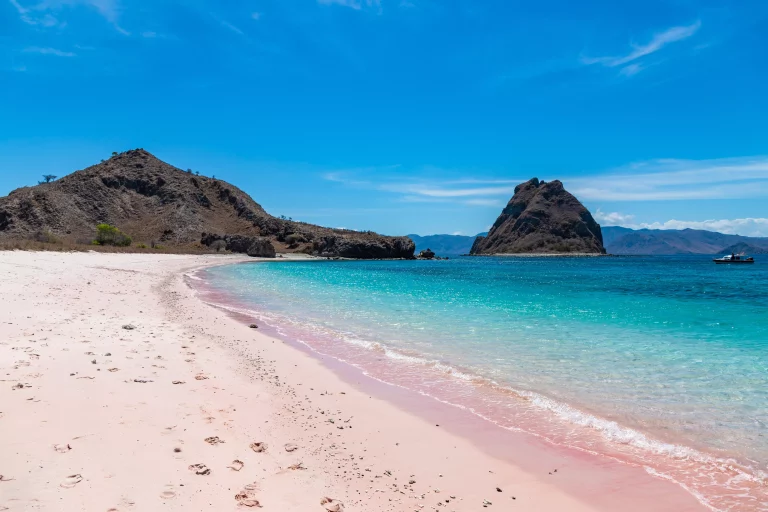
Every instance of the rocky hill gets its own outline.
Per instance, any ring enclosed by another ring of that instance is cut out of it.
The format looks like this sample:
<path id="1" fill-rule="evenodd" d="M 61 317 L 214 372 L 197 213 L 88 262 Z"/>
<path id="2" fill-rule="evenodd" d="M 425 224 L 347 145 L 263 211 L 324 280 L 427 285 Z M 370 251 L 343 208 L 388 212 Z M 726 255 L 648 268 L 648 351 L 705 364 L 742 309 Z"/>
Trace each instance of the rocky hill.
<path id="1" fill-rule="evenodd" d="M 729 252 L 725 250 L 736 244 L 744 243 L 756 248 L 768 249 L 768 238 L 755 238 L 703 230 L 686 229 L 680 230 L 665 230 L 643 229 L 637 230 L 621 227 L 610 227 L 603 227 L 603 233 L 606 248 L 610 254 L 629 255 L 666 255 L 689 254 L 705 254 L 710 255 Z M 752 249 L 751 254 L 759 254 Z"/>
<path id="2" fill-rule="evenodd" d="M 517 186 L 513 196 L 492 227 L 486 237 L 477 237 L 469 254 L 477 255 L 508 254 L 587 253 L 594 254 L 604 254 L 603 241 L 600 227 L 586 208 L 572 195 L 566 191 L 560 181 L 544 182 L 534 178 Z"/>
<path id="3" fill-rule="evenodd" d="M 274 217 L 270 215 L 248 195 L 233 185 L 217 179 L 194 175 L 163 162 L 141 148 L 119 154 L 101 163 L 73 173 L 53 182 L 14 190 L 6 197 L 0 198 L 0 239 L 27 239 L 46 234 L 87 243 L 94 238 L 95 228 L 100 223 L 107 223 L 115 226 L 138 242 L 149 243 L 153 241 L 170 246 L 199 244 L 205 232 L 208 240 L 223 239 L 225 235 L 267 238 L 281 250 L 351 258 L 412 258 L 415 244 L 407 237 L 388 237 L 369 232 L 331 229 Z"/>

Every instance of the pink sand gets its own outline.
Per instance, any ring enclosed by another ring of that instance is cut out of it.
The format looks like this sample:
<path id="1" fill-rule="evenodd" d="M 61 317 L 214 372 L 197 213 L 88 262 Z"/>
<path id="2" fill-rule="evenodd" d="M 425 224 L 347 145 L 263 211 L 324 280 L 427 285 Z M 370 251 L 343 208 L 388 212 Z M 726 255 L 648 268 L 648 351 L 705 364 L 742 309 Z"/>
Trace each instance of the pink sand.
<path id="1" fill-rule="evenodd" d="M 322 358 L 268 336 L 201 302 L 184 281 L 184 273 L 196 268 L 239 261 L 236 257 L 0 252 L 0 367 L 3 376 L 0 397 L 0 510 L 124 511 L 135 510 L 238 510 L 259 502 L 265 511 L 331 511 L 341 502 L 345 511 L 493 510 L 554 511 L 692 511 L 705 509 L 687 492 L 638 468 L 579 451 L 553 446 L 529 435 L 507 431 L 466 412 L 406 390 L 383 384 L 332 358 Z M 258 454 L 248 446 L 255 442 L 267 443 L 267 450 Z M 236 459 L 244 464 L 240 471 L 229 468 Z M 204 440 L 214 436 L 225 442 L 212 445 Z M 288 443 L 298 446 L 294 452 L 284 449 Z"/>

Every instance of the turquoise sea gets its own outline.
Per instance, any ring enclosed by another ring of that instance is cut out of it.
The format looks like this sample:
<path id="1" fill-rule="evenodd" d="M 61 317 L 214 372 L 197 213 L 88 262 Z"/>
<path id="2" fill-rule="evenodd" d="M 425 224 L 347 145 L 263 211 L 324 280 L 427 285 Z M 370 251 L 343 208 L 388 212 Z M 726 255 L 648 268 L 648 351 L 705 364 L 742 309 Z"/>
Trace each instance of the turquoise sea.
<path id="1" fill-rule="evenodd" d="M 716 266 L 708 256 L 674 257 L 528 258 L 521 257 L 461 258 L 445 261 L 318 261 L 239 264 L 209 269 L 197 274 L 219 305 L 249 314 L 285 336 L 359 367 L 373 377 L 406 387 L 469 410 L 504 427 L 526 431 L 558 443 L 643 466 L 649 472 L 678 482 L 714 510 L 768 510 L 768 261 L 744 266 Z"/>

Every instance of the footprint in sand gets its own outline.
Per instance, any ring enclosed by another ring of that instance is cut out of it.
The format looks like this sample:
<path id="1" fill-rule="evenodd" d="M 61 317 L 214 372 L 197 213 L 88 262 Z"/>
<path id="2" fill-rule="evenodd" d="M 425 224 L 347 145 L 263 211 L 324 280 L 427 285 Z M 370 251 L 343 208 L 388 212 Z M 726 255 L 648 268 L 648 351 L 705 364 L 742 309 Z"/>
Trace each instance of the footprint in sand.
<path id="1" fill-rule="evenodd" d="M 60 487 L 65 488 L 72 488 L 82 481 L 83 477 L 79 474 L 75 474 L 67 477 L 64 480 L 60 485 Z"/>
<path id="2" fill-rule="evenodd" d="M 171 382 L 175 385 L 184 384 L 184 381 L 177 380 L 175 380 Z"/>
<path id="3" fill-rule="evenodd" d="M 211 445 L 215 445 L 220 444 L 225 442 L 222 440 L 217 436 L 211 436 L 213 437 L 209 437 L 204 440 L 205 442 Z"/>
<path id="4" fill-rule="evenodd" d="M 55 452 L 56 451 L 60 453 L 66 453 L 72 449 L 70 445 L 68 444 L 58 444 L 54 445 Z"/>
<path id="5" fill-rule="evenodd" d="M 171 499 L 176 498 L 177 494 L 172 485 L 166 485 L 164 491 L 160 493 L 160 497 L 163 499 Z"/>
<path id="6" fill-rule="evenodd" d="M 267 447 L 266 443 L 260 442 L 255 442 L 251 444 L 250 443 L 250 447 L 254 452 L 258 453 L 261 453 L 266 451 Z"/>
<path id="7" fill-rule="evenodd" d="M 188 469 L 195 472 L 195 474 L 203 476 L 208 475 L 212 472 L 211 471 L 205 464 L 199 463 L 198 464 L 194 464 L 189 466 Z"/>
<path id="8" fill-rule="evenodd" d="M 232 469 L 236 471 L 240 471 L 244 466 L 243 462 L 239 460 L 234 460 L 228 468 Z"/>
<path id="9" fill-rule="evenodd" d="M 292 443 L 289 443 L 284 446 L 284 447 L 287 452 L 293 452 L 297 450 L 298 448 L 298 446 Z"/>
<path id="10" fill-rule="evenodd" d="M 239 505 L 247 507 L 261 507 L 261 506 L 258 500 L 254 498 L 252 492 L 248 491 L 242 491 L 234 496 Z"/>
<path id="11" fill-rule="evenodd" d="M 337 500 L 328 497 L 324 497 L 321 501 L 321 505 L 325 507 L 326 511 L 331 512 L 343 512 L 344 508 L 343 503 Z"/>
<path id="12" fill-rule="evenodd" d="M 203 374 L 199 374 L 195 376 L 196 381 L 197 380 L 207 380 L 209 377 Z"/>

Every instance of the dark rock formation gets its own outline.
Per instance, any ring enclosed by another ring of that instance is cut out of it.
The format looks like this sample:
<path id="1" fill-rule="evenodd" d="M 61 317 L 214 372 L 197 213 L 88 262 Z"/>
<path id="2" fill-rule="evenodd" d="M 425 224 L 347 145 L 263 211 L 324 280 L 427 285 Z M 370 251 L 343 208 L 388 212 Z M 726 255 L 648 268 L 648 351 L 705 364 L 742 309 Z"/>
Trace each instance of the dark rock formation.
<path id="1" fill-rule="evenodd" d="M 160 241 L 167 247 L 193 245 L 199 243 L 201 232 L 244 236 L 248 241 L 231 241 L 237 252 L 248 253 L 255 237 L 266 237 L 280 251 L 293 251 L 354 258 L 412 258 L 414 249 L 413 242 L 404 237 L 386 237 L 375 233 L 325 228 L 271 216 L 246 193 L 223 181 L 186 172 L 161 161 L 141 148 L 122 153 L 91 167 L 73 173 L 53 182 L 15 190 L 6 197 L 0 198 L 0 239 L 29 239 L 42 232 L 63 239 L 88 243 L 94 238 L 96 224 L 103 223 L 114 225 L 137 243 Z M 258 253 L 270 252 L 262 242 L 251 252 Z"/>
<path id="2" fill-rule="evenodd" d="M 428 248 L 426 250 L 422 250 L 418 255 L 419 260 L 420 259 L 430 259 L 430 260 L 435 258 L 435 252 Z"/>
<path id="3" fill-rule="evenodd" d="M 376 239 L 362 239 L 352 235 L 332 235 L 319 237 L 313 241 L 313 254 L 328 257 L 337 256 L 347 258 L 367 259 L 388 258 L 399 258 L 412 259 L 415 248 L 413 241 L 406 237 L 380 237 Z"/>
<path id="4" fill-rule="evenodd" d="M 262 237 L 256 237 L 245 253 L 252 257 L 257 257 L 276 258 L 276 251 L 269 239 Z"/>
<path id="5" fill-rule="evenodd" d="M 566 191 L 560 181 L 544 182 L 534 178 L 515 187 L 515 193 L 494 224 L 486 237 L 477 237 L 469 254 L 478 255 L 487 254 L 524 254 L 581 253 L 604 254 L 601 230 L 588 210 L 572 195 Z"/>
<path id="6" fill-rule="evenodd" d="M 228 251 L 238 253 L 244 253 L 254 257 L 263 257 L 272 258 L 276 257 L 276 251 L 270 240 L 264 237 L 252 237 L 240 235 L 219 235 L 203 233 L 201 239 L 201 244 L 214 248 L 221 242 L 225 243 L 224 248 Z"/>

